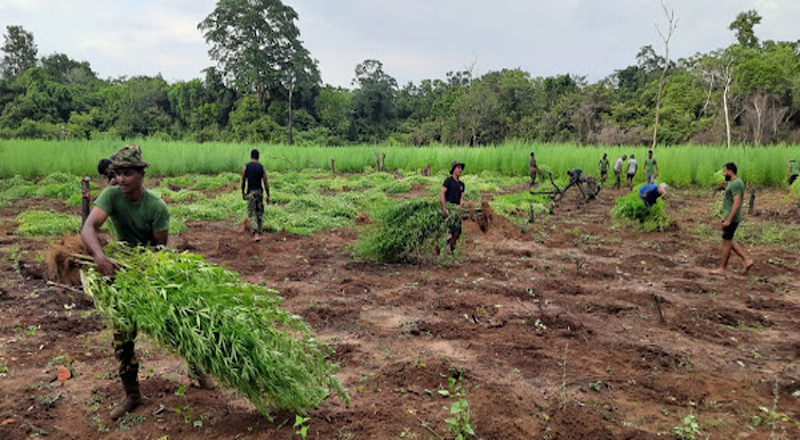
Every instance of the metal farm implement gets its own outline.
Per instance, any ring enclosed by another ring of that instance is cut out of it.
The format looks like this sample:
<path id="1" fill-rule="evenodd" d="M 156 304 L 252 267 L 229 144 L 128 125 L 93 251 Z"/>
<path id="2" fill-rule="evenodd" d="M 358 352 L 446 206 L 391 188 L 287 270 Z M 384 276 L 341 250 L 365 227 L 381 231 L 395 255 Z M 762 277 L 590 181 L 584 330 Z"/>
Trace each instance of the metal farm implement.
<path id="1" fill-rule="evenodd" d="M 562 189 L 555 182 L 551 172 L 546 172 L 553 188 L 550 190 L 532 191 L 531 189 L 530 194 L 535 195 L 549 195 L 553 204 L 559 203 L 570 189 L 574 187 L 579 191 L 578 200 L 582 205 L 595 198 L 602 188 L 593 177 L 581 174 L 570 178 L 570 182 Z"/>

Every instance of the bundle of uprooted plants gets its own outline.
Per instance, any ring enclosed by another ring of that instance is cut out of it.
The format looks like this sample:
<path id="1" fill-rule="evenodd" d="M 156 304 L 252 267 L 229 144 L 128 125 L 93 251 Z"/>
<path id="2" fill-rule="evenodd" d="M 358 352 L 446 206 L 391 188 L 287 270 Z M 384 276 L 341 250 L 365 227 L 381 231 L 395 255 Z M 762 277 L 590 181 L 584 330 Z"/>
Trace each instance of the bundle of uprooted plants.
<path id="1" fill-rule="evenodd" d="M 417 262 L 433 256 L 439 253 L 443 256 L 450 227 L 459 223 L 465 213 L 465 209 L 448 204 L 449 215 L 443 218 L 440 202 L 432 199 L 416 199 L 377 208 L 371 225 L 365 226 L 364 233 L 354 249 L 356 253 L 362 257 L 380 262 Z"/>
<path id="2" fill-rule="evenodd" d="M 237 273 L 208 263 L 201 256 L 167 250 L 154 251 L 113 244 L 106 247 L 107 254 L 124 268 L 115 274 L 113 282 L 97 272 L 94 266 L 88 264 L 83 272 L 85 290 L 94 298 L 96 307 L 107 315 L 116 327 L 129 329 L 134 326 L 146 333 L 164 347 L 179 354 L 192 364 L 215 376 L 222 384 L 236 389 L 253 403 L 262 414 L 269 417 L 269 410 L 276 409 L 302 412 L 319 405 L 334 389 L 347 403 L 350 399 L 334 374 L 339 368 L 325 359 L 333 350 L 314 338 L 308 326 L 299 316 L 290 314 L 279 307 L 281 299 L 276 291 L 245 283 Z"/>
<path id="3" fill-rule="evenodd" d="M 611 212 L 612 217 L 616 220 L 629 220 L 638 222 L 637 227 L 648 232 L 665 229 L 672 224 L 672 220 L 663 210 L 663 201 L 659 199 L 655 205 L 648 211 L 643 201 L 638 197 L 638 193 L 632 192 L 627 195 L 617 198 L 615 205 Z"/>

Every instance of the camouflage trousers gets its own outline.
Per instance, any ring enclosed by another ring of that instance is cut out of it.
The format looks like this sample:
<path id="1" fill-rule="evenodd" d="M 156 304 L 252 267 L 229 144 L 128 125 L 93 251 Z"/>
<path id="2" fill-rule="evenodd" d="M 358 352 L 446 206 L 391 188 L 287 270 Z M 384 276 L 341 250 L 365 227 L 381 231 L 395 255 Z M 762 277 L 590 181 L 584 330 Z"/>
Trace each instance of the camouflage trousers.
<path id="1" fill-rule="evenodd" d="M 134 341 L 137 335 L 137 331 L 135 327 L 131 332 L 119 329 L 114 330 L 112 345 L 114 350 L 114 354 L 118 364 L 118 371 L 121 378 L 136 378 L 138 374 L 139 363 L 135 353 L 135 346 Z"/>
<path id="2" fill-rule="evenodd" d="M 251 234 L 260 234 L 262 231 L 262 220 L 264 212 L 264 205 L 263 192 L 260 190 L 255 190 L 247 194 L 247 209 L 251 227 Z"/>

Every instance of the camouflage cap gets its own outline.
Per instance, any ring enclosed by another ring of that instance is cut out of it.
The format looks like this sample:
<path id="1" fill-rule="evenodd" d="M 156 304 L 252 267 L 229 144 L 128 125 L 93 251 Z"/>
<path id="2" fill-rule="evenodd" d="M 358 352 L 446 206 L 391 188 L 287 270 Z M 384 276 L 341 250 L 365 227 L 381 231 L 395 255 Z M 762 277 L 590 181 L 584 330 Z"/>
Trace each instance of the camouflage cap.
<path id="1" fill-rule="evenodd" d="M 451 175 L 453 174 L 456 167 L 461 167 L 462 170 L 462 172 L 466 164 L 460 161 L 456 160 L 451 163 L 450 173 Z"/>
<path id="2" fill-rule="evenodd" d="M 135 168 L 144 168 L 148 167 L 148 164 L 142 160 L 142 154 L 141 149 L 138 145 L 132 144 L 124 147 L 110 157 L 112 169 Z"/>

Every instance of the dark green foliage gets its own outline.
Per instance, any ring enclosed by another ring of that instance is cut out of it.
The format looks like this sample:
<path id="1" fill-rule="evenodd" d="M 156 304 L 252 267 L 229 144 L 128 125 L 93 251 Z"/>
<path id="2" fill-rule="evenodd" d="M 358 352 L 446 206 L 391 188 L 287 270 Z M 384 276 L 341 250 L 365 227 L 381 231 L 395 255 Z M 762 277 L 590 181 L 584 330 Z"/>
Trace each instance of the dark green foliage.
<path id="1" fill-rule="evenodd" d="M 218 379 L 222 385 L 232 387 L 252 402 L 262 414 L 268 416 L 271 408 L 304 413 L 307 409 L 318 406 L 334 390 L 349 404 L 349 398 L 334 374 L 339 368 L 326 360 L 332 349 L 314 338 L 303 318 L 281 309 L 279 292 L 243 282 L 237 273 L 207 263 L 201 256 L 167 250 L 156 252 L 141 248 L 134 249 L 112 244 L 107 249 L 107 254 L 125 268 L 116 274 L 112 284 L 91 267 L 84 270 L 85 289 L 94 298 L 96 307 L 107 315 L 114 326 L 125 329 L 135 325 L 164 347 L 181 355 L 190 363 L 198 366 Z"/>
<path id="2" fill-rule="evenodd" d="M 648 211 L 643 201 L 639 199 L 637 192 L 632 192 L 617 199 L 615 205 L 611 212 L 611 216 L 616 220 L 625 220 L 638 221 L 637 227 L 648 232 L 662 230 L 671 224 L 671 220 L 663 210 L 664 203 L 660 198 L 656 204 Z"/>
<path id="3" fill-rule="evenodd" d="M 355 252 L 362 257 L 379 262 L 416 262 L 432 256 L 436 250 L 443 250 L 449 230 L 449 226 L 457 223 L 463 215 L 463 209 L 448 205 L 449 216 L 443 219 L 440 203 L 433 199 L 418 199 L 381 207 L 376 213 L 373 224 L 365 228 L 361 238 L 354 248 Z"/>

